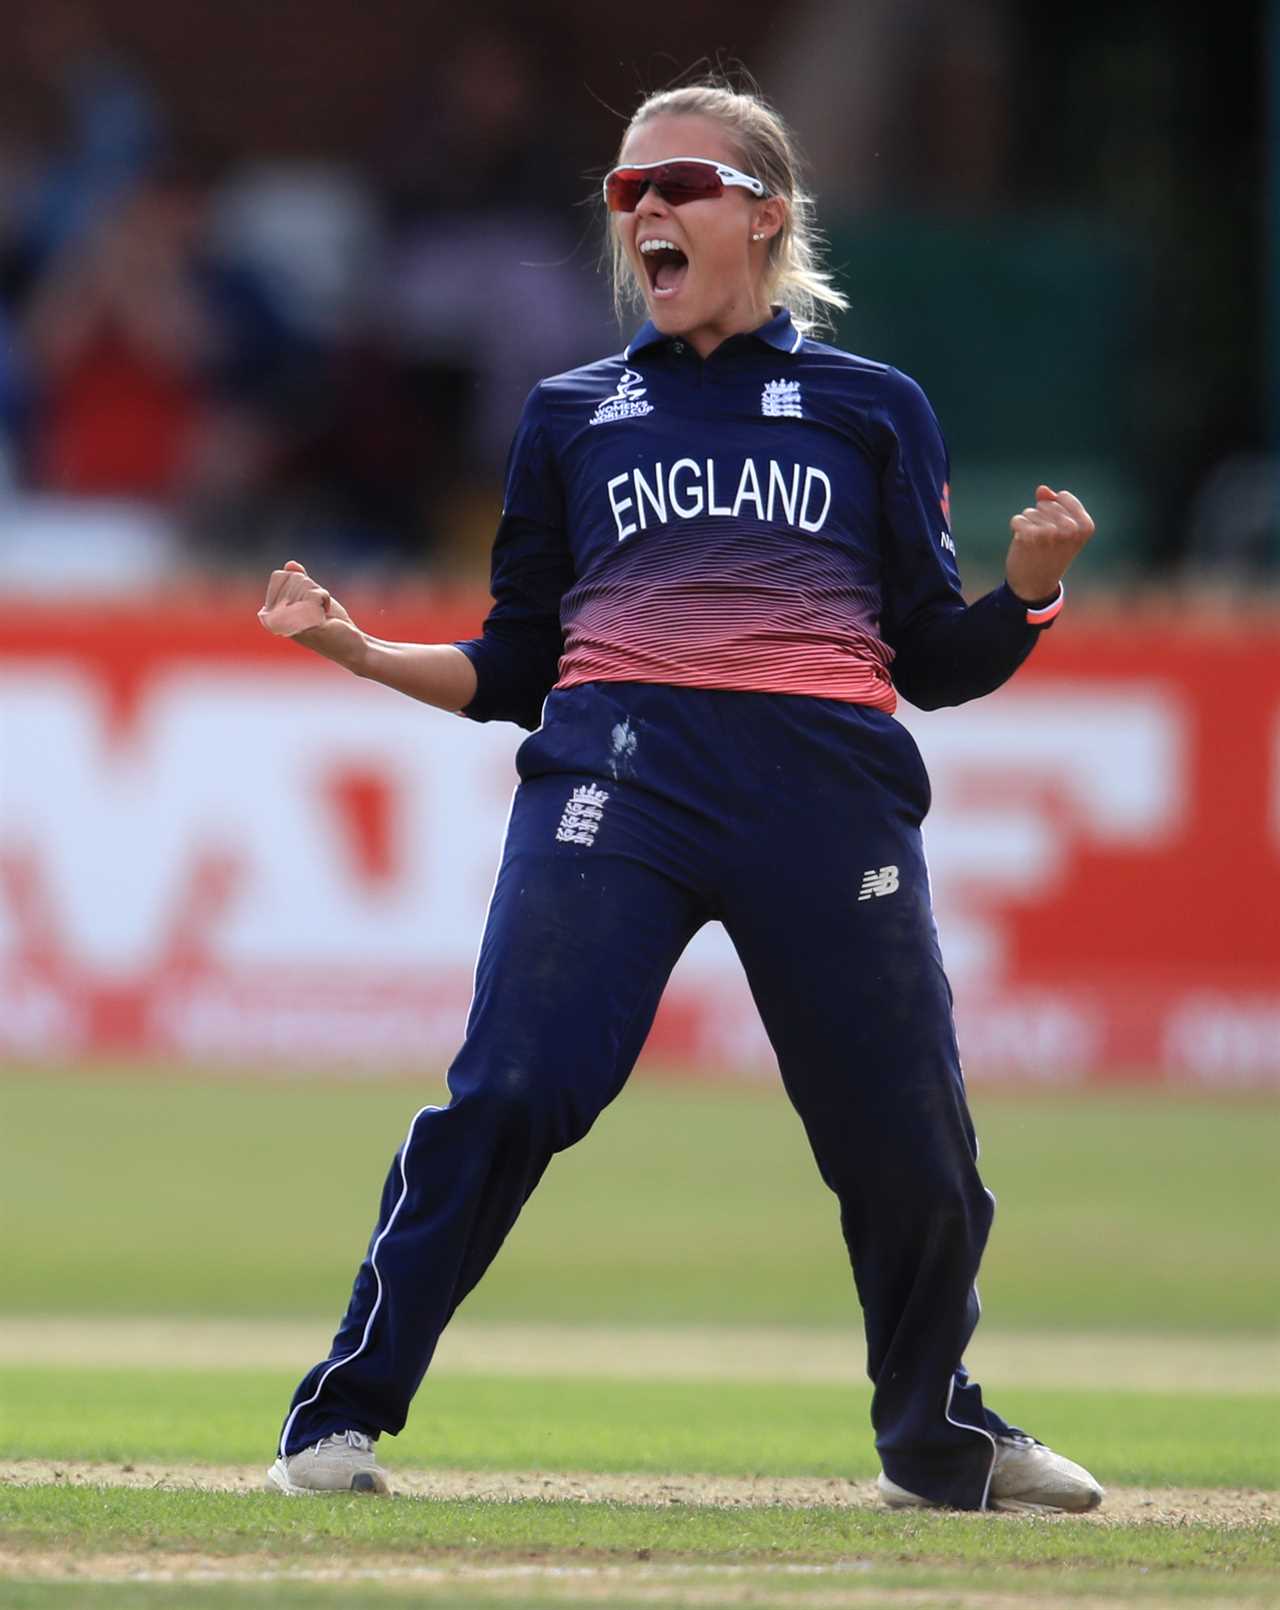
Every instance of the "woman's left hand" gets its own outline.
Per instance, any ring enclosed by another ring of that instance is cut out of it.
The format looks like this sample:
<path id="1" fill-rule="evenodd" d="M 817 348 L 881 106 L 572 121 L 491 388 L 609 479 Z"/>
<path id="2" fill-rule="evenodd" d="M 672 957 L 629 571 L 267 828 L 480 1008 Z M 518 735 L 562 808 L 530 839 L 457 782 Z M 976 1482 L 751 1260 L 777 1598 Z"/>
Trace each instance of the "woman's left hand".
<path id="1" fill-rule="evenodd" d="M 1054 595 L 1069 566 L 1094 533 L 1094 522 L 1079 499 L 1066 490 L 1056 492 L 1044 484 L 1036 487 L 1036 503 L 1011 519 L 1012 540 L 1006 562 L 1006 581 L 1018 599 L 1035 604 Z"/>

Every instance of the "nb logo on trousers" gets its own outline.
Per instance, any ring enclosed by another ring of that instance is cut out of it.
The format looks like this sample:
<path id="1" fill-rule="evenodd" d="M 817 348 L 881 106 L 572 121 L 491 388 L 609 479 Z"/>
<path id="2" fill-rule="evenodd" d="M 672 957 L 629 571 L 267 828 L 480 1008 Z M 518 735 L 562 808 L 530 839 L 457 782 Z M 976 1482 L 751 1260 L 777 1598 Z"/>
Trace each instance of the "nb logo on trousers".
<path id="1" fill-rule="evenodd" d="M 858 900 L 862 901 L 891 894 L 899 889 L 899 870 L 896 864 L 875 869 L 871 869 L 864 873 Z"/>

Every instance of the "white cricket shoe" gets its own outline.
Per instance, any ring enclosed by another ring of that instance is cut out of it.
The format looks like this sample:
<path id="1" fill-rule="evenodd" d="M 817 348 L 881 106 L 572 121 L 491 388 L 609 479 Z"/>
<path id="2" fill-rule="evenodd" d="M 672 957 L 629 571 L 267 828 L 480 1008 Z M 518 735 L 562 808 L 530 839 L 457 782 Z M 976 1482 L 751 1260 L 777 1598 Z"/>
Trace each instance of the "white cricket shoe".
<path id="1" fill-rule="evenodd" d="M 1024 1434 L 996 1437 L 996 1457 L 988 1494 L 988 1507 L 995 1510 L 1041 1512 L 1084 1512 L 1099 1506 L 1106 1492 L 1086 1469 Z M 882 1472 L 877 1480 L 880 1496 L 890 1508 L 949 1507 L 902 1489 Z"/>
<path id="2" fill-rule="evenodd" d="M 354 1492 L 386 1495 L 390 1490 L 387 1473 L 378 1463 L 371 1439 L 362 1432 L 348 1430 L 327 1437 L 294 1455 L 278 1457 L 267 1473 L 266 1487 L 292 1495 L 320 1492 Z"/>

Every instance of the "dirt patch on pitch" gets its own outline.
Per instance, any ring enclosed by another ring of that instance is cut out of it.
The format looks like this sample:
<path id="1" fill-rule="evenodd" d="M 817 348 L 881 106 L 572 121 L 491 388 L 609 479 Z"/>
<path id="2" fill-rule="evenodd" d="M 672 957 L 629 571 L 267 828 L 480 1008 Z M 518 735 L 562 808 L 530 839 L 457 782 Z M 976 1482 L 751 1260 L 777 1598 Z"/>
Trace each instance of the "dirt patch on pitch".
<path id="1" fill-rule="evenodd" d="M 439 1500 L 614 1502 L 653 1506 L 683 1504 L 719 1507 L 880 1508 L 874 1484 L 835 1478 L 614 1475 L 523 1472 L 391 1471 L 397 1496 L 410 1499 Z M 175 1463 L 112 1464 L 20 1459 L 0 1464 L 0 1482 L 10 1485 L 100 1486 L 249 1493 L 263 1489 L 263 1466 L 215 1466 Z M 1120 1488 L 1110 1489 L 1104 1506 L 1083 1518 L 1094 1524 L 1133 1524 L 1182 1525 L 1198 1522 L 1231 1527 L 1280 1522 L 1280 1492 L 1246 1489 Z M 992 1515 L 993 1523 L 1016 1518 Z"/>
<path id="2" fill-rule="evenodd" d="M 858 1581 L 875 1567 L 868 1562 L 711 1564 L 538 1561 L 496 1564 L 477 1562 L 422 1563 L 394 1556 L 318 1566 L 283 1566 L 271 1555 L 245 1554 L 234 1558 L 162 1551 L 140 1555 L 103 1553 L 78 1556 L 73 1564 L 57 1553 L 15 1554 L 0 1547 L 0 1578 L 47 1582 L 168 1584 L 185 1586 L 322 1584 L 375 1587 L 379 1604 L 397 1590 L 412 1594 L 419 1603 L 465 1604 L 475 1597 L 518 1604 L 611 1603 L 673 1605 L 719 1610 L 742 1605 L 794 1605 L 802 1610 L 1025 1610 L 1028 1605 L 1062 1605 L 1061 1586 L 1042 1584 L 1026 1573 L 1013 1592 L 933 1586 L 924 1588 Z M 1201 1610 L 1269 1610 L 1274 1601 L 1264 1592 L 1255 1595 L 1237 1585 L 1229 1598 L 1195 1597 Z M 1116 1596 L 1071 1593 L 1071 1610 L 1115 1610 Z M 1175 1610 L 1188 1600 L 1143 1592 L 1143 1610 Z"/>

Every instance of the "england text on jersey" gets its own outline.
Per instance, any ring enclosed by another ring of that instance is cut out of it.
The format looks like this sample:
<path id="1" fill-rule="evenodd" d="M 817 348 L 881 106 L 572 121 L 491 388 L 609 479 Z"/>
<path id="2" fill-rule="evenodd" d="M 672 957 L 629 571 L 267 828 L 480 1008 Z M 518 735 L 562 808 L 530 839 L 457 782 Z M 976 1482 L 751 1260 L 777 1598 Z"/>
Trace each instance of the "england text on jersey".
<path id="1" fill-rule="evenodd" d="M 650 470 L 635 467 L 610 479 L 605 486 L 620 542 L 653 524 L 699 519 L 704 516 L 738 518 L 748 516 L 771 525 L 777 523 L 808 532 L 820 532 L 831 509 L 832 487 L 828 475 L 815 465 L 784 464 L 772 458 L 759 467 L 751 456 L 736 462 L 682 457 L 668 466 L 656 461 Z"/>

